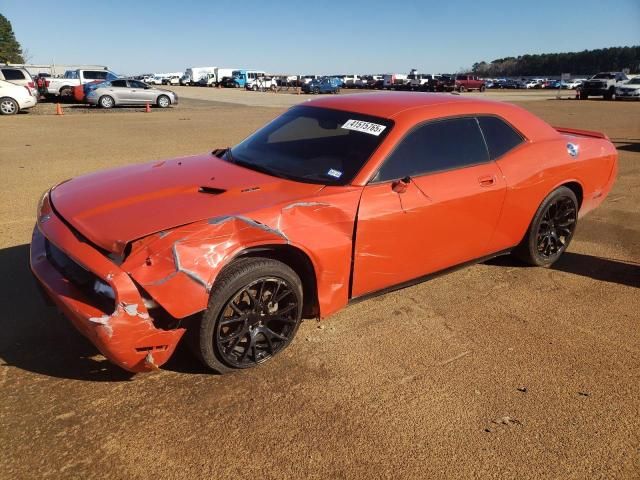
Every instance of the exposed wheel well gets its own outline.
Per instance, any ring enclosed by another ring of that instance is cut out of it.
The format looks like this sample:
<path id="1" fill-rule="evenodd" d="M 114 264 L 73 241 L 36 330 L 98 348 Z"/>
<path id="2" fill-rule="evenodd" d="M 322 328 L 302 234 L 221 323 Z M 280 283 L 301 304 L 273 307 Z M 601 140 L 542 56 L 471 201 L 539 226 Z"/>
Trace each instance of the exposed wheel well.
<path id="1" fill-rule="evenodd" d="M 583 190 L 581 185 L 577 182 L 569 182 L 562 185 L 568 188 L 573 191 L 574 195 L 575 194 L 578 201 L 578 209 L 580 209 L 582 204 L 583 198 Z"/>
<path id="2" fill-rule="evenodd" d="M 303 288 L 303 318 L 314 318 L 319 316 L 319 307 L 317 295 L 317 282 L 314 268 L 312 263 L 308 256 L 301 250 L 295 247 L 288 245 L 265 245 L 258 247 L 250 248 L 240 253 L 236 258 L 257 257 L 263 257 L 275 259 L 287 265 L 297 273 L 301 280 Z"/>

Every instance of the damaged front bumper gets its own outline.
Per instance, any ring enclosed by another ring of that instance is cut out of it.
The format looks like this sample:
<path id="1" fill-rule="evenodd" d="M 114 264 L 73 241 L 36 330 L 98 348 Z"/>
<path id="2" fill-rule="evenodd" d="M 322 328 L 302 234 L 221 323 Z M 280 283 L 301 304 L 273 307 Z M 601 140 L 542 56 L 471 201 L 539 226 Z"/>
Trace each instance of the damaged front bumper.
<path id="1" fill-rule="evenodd" d="M 47 205 L 34 228 L 30 254 L 31 269 L 46 293 L 79 330 L 85 336 L 113 363 L 131 372 L 140 372 L 153 370 L 163 364 L 170 358 L 185 330 L 181 328 L 166 330 L 156 327 L 146 308 L 140 292 L 128 274 L 88 243 L 77 236 Z M 51 257 L 51 245 L 82 269 L 113 288 L 115 301 L 108 307 L 60 271 L 59 267 Z"/>

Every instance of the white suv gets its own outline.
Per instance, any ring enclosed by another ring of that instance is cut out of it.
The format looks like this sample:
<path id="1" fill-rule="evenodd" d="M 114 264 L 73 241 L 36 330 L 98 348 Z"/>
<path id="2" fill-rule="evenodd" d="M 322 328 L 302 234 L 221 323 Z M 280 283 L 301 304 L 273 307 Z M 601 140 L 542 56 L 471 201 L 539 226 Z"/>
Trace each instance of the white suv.
<path id="1" fill-rule="evenodd" d="M 31 87 L 19 85 L 2 80 L 0 80 L 0 115 L 11 115 L 16 114 L 21 110 L 36 106 L 37 100 L 32 91 Z"/>
<path id="2" fill-rule="evenodd" d="M 11 83 L 29 88 L 33 95 L 37 100 L 38 93 L 33 79 L 30 73 L 26 69 L 17 67 L 5 66 L 0 66 L 0 79 Z"/>

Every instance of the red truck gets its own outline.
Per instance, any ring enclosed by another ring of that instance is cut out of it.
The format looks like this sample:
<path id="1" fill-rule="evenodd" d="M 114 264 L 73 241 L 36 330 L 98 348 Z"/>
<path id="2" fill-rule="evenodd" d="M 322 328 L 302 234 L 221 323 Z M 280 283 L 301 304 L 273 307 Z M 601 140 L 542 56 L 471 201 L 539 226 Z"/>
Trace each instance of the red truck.
<path id="1" fill-rule="evenodd" d="M 472 90 L 478 90 L 482 93 L 485 89 L 485 82 L 481 79 L 476 76 L 470 75 L 456 75 L 455 82 L 455 90 L 461 92 Z"/>

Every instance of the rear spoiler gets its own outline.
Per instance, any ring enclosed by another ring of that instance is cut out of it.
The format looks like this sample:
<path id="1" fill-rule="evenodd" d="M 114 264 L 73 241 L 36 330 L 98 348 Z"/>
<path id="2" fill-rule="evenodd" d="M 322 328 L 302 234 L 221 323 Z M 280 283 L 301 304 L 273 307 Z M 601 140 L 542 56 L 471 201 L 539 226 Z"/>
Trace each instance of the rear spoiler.
<path id="1" fill-rule="evenodd" d="M 574 135 L 588 137 L 605 139 L 609 140 L 609 137 L 605 134 L 600 132 L 585 130 L 576 129 L 560 127 L 556 127 L 552 127 L 557 131 L 562 134 Z"/>

